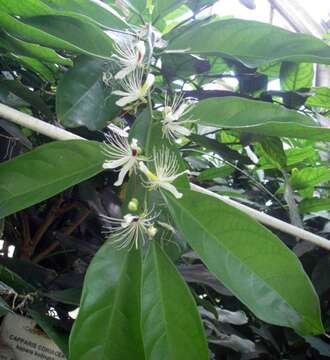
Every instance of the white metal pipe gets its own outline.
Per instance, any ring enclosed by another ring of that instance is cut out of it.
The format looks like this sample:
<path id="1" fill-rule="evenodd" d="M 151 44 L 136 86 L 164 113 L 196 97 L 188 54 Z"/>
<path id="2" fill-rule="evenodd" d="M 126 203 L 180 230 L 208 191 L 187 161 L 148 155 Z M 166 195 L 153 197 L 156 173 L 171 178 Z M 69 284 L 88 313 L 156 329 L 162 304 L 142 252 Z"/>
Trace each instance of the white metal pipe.
<path id="1" fill-rule="evenodd" d="M 39 133 L 54 139 L 59 140 L 82 139 L 83 138 L 79 136 L 65 130 L 61 128 L 48 123 L 43 121 L 5 105 L 0 103 L 0 117 L 7 120 L 17 124 L 35 131 Z"/>

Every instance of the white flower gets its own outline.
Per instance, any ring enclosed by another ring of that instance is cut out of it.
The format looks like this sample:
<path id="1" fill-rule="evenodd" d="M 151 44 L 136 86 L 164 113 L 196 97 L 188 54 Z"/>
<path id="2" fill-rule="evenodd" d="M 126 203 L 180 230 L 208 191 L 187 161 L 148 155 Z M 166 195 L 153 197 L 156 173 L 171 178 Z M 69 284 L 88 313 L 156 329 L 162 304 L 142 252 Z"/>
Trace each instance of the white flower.
<path id="1" fill-rule="evenodd" d="M 121 98 L 115 102 L 118 106 L 123 107 L 129 104 L 138 100 L 143 101 L 141 102 L 146 102 L 145 98 L 149 89 L 153 84 L 155 80 L 155 76 L 153 74 L 149 73 L 144 83 L 143 83 L 143 72 L 137 68 L 135 71 L 131 73 L 121 81 L 121 85 L 124 91 L 118 90 L 113 91 L 113 94 L 121 96 Z"/>
<path id="2" fill-rule="evenodd" d="M 152 210 L 138 215 L 133 215 L 129 213 L 124 216 L 123 219 L 114 218 L 103 215 L 102 216 L 107 225 L 105 226 L 107 234 L 109 234 L 108 239 L 119 249 L 127 248 L 131 249 L 134 245 L 136 249 L 145 245 L 147 239 L 153 238 L 156 234 L 157 230 L 154 225 L 154 221 L 158 216 L 158 214 L 152 214 Z"/>
<path id="3" fill-rule="evenodd" d="M 175 95 L 172 104 L 170 105 L 166 94 L 165 96 L 165 106 L 163 112 L 162 127 L 163 133 L 168 139 L 181 137 L 184 136 L 188 136 L 191 134 L 191 130 L 183 126 L 183 124 L 193 123 L 196 120 L 188 119 L 180 119 L 187 115 L 193 105 L 190 101 L 184 100 L 182 96 Z"/>
<path id="4" fill-rule="evenodd" d="M 110 135 L 107 134 L 106 137 L 109 142 L 104 144 L 104 152 L 106 156 L 109 156 L 109 160 L 106 160 L 103 165 L 103 169 L 112 169 L 121 168 L 118 178 L 114 185 L 119 186 L 122 184 L 126 174 L 136 170 L 139 161 L 143 158 L 138 156 L 141 151 L 137 143 L 139 142 L 133 138 L 130 144 L 127 137 L 121 137 L 116 134 Z"/>
<path id="5" fill-rule="evenodd" d="M 182 172 L 178 172 L 179 166 L 175 154 L 171 152 L 168 148 L 163 148 L 158 152 L 154 150 L 153 154 L 154 160 L 155 174 L 150 171 L 143 161 L 139 161 L 139 169 L 145 174 L 148 179 L 146 182 L 146 186 L 152 189 L 162 188 L 170 192 L 177 198 L 181 198 L 182 194 L 176 189 L 172 182 L 182 175 L 189 172 L 188 169 Z"/>
<path id="6" fill-rule="evenodd" d="M 139 67 L 142 63 L 144 58 L 146 49 L 143 41 L 135 42 L 132 38 L 128 38 L 114 44 L 114 48 L 117 53 L 112 56 L 119 61 L 119 65 L 123 68 L 115 75 L 115 79 L 122 79 L 129 74 Z"/>

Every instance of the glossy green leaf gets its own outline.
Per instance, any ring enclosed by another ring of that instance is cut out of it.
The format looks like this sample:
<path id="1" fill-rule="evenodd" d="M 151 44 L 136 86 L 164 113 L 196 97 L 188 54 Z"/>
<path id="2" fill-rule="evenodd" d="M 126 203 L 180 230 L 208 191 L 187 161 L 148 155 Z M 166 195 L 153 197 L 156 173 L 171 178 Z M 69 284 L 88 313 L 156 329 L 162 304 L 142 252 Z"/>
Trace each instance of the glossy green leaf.
<path id="1" fill-rule="evenodd" d="M 141 251 L 117 251 L 110 242 L 106 242 L 93 259 L 87 271 L 84 284 L 80 310 L 70 336 L 70 360 L 86 360 L 95 359 L 99 360 L 144 359 L 144 354 L 140 324 L 140 314 L 141 306 L 140 302 L 141 288 Z"/>
<path id="2" fill-rule="evenodd" d="M 25 42 L 12 36 L 8 34 L 2 33 L 0 31 L 0 39 L 1 41 L 0 46 L 17 55 L 21 55 L 26 56 L 40 60 L 49 63 L 54 64 L 72 65 L 72 61 L 69 59 L 63 57 L 58 54 L 52 49 L 35 44 Z"/>
<path id="3" fill-rule="evenodd" d="M 273 324 L 291 327 L 301 334 L 320 334 L 324 332 L 320 317 L 320 308 L 318 299 L 312 285 L 297 258 L 279 239 L 268 230 L 240 211 L 214 198 L 188 190 L 182 190 L 183 196 L 179 201 L 168 194 L 164 195 L 178 229 L 207 266 L 232 292 L 262 320 Z"/>
<path id="4" fill-rule="evenodd" d="M 116 28 L 123 27 L 124 21 L 117 12 L 110 7 L 100 2 L 94 2 L 87 0 L 23 0 L 25 1 L 15 0 L 8 1 L 4 0 L 0 0 L 0 10 L 10 15 L 24 17 L 30 17 L 44 15 L 60 15 L 61 13 L 64 15 L 70 15 L 76 17 L 85 16 L 86 20 L 90 20 L 105 26 L 111 26 Z"/>
<path id="5" fill-rule="evenodd" d="M 330 109 L 330 88 L 324 87 L 314 88 L 315 95 L 308 97 L 308 98 L 305 104 L 309 106 L 311 106 L 323 108 Z"/>
<path id="6" fill-rule="evenodd" d="M 308 213 L 313 212 L 326 211 L 330 210 L 330 199 L 326 198 L 306 198 L 308 199 L 303 199 L 299 204 L 299 211 L 302 213 Z"/>
<path id="7" fill-rule="evenodd" d="M 228 19 L 202 24 L 198 24 L 185 31 L 179 36 L 172 40 L 169 47 L 170 50 L 185 50 L 190 53 L 217 55 L 227 58 L 237 60 L 250 67 L 256 67 L 263 64 L 281 61 L 306 62 L 330 64 L 330 47 L 320 40 L 310 35 L 299 33 L 294 33 L 275 26 L 264 23 L 239 19 Z"/>
<path id="8" fill-rule="evenodd" d="M 14 0 L 8 1 L 4 0 L 0 0 L 0 11 L 6 12 L 7 14 L 15 16 L 22 16 L 24 17 L 51 14 L 53 13 L 52 9 L 50 8 L 41 1 L 37 0 L 26 0 L 22 1 L 18 0 Z"/>
<path id="9" fill-rule="evenodd" d="M 287 109 L 280 105 L 266 102 L 258 101 L 237 97 L 226 97 L 222 98 L 212 98 L 200 101 L 190 113 L 193 118 L 198 119 L 201 124 L 222 128 L 226 128 L 258 134 L 270 136 L 287 137 L 299 138 L 315 140 L 325 140 L 330 141 L 330 128 L 325 128 L 320 126 L 309 117 L 295 111 Z"/>
<path id="10" fill-rule="evenodd" d="M 49 143 L 41 146 L 27 153 L 5 162 L 0 165 L 0 218 L 1 218 L 44 200 L 102 171 L 102 166 L 104 159 L 101 149 L 100 144 L 96 142 L 79 140 L 69 140 Z"/>
<path id="11" fill-rule="evenodd" d="M 45 293 L 43 295 L 49 298 L 65 304 L 69 304 L 79 306 L 82 289 L 80 288 L 67 288 L 69 289 L 60 290 L 56 290 Z"/>
<path id="12" fill-rule="evenodd" d="M 103 58 L 108 58 L 111 56 L 112 44 L 112 39 L 96 26 L 88 22 L 75 17 L 62 15 L 51 15 L 37 16 L 24 19 L 24 23 L 16 18 L 9 15 L 4 12 L 0 11 L 0 26 L 7 32 L 13 36 L 25 41 L 57 49 L 61 49 L 71 51 L 77 53 L 83 53 Z"/>
<path id="13" fill-rule="evenodd" d="M 34 72 L 40 76 L 43 80 L 51 82 L 55 82 L 54 74 L 53 73 L 49 68 L 39 61 L 39 60 L 24 56 L 16 56 L 15 54 L 15 59 L 17 59 L 25 68 L 30 70 Z"/>
<path id="14" fill-rule="evenodd" d="M 91 130 L 99 130 L 105 127 L 107 123 L 115 117 L 121 110 L 115 103 L 116 97 L 110 96 L 112 89 L 104 84 L 102 78 L 103 74 L 106 69 L 106 61 L 82 55 L 75 62 L 74 67 L 63 76 L 58 86 L 56 96 L 56 110 L 59 120 L 67 127 L 72 127 L 85 126 Z"/>
<path id="15" fill-rule="evenodd" d="M 281 67 L 280 74 L 281 86 L 282 90 L 288 91 L 292 91 L 301 89 L 306 88 L 311 88 L 313 84 L 314 75 L 314 71 L 313 64 L 309 63 L 299 63 L 301 64 L 290 62 L 284 62 Z"/>
<path id="16" fill-rule="evenodd" d="M 208 61 L 189 54 L 164 54 L 161 59 L 162 61 L 162 72 L 166 77 L 170 79 L 179 77 L 186 78 L 195 74 L 204 72 L 209 70 L 210 66 Z M 215 70 L 220 70 L 218 69 L 215 66 Z"/>
<path id="17" fill-rule="evenodd" d="M 154 0 L 152 1 L 153 7 L 153 19 L 158 20 L 162 19 L 166 15 L 173 11 L 186 1 L 184 0 Z"/>
<path id="18" fill-rule="evenodd" d="M 181 277 L 174 265 L 163 251 L 156 243 L 152 243 L 149 250 L 143 265 L 142 333 L 145 349 L 146 359 L 151 360 L 169 359 L 186 360 L 208 360 L 208 352 L 206 340 L 195 302 L 191 294 L 189 289 Z"/>
<path id="19" fill-rule="evenodd" d="M 124 20 L 110 5 L 106 5 L 105 3 L 100 1 L 80 0 L 41 0 L 58 11 L 69 11 L 86 16 L 101 25 L 118 29 L 119 28 L 127 27 Z"/>

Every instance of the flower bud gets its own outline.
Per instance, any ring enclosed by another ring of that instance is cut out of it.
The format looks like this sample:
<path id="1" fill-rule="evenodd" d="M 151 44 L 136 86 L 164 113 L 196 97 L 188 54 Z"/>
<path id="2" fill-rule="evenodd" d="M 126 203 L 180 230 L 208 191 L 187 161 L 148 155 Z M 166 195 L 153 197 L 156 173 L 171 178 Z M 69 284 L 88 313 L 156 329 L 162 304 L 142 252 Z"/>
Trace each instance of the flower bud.
<path id="1" fill-rule="evenodd" d="M 157 234 L 158 230 L 157 228 L 152 225 L 153 226 L 150 226 L 147 230 L 147 232 L 150 238 L 156 237 L 154 236 Z"/>
<path id="2" fill-rule="evenodd" d="M 138 211 L 139 203 L 138 199 L 134 198 L 133 199 L 132 198 L 128 204 L 128 210 L 134 212 Z"/>

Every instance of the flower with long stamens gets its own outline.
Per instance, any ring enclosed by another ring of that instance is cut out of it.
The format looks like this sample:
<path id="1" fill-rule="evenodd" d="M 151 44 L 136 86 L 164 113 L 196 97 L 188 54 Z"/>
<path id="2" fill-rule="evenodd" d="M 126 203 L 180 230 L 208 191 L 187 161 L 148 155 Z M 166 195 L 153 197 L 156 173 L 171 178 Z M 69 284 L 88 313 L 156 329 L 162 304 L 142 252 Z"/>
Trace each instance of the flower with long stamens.
<path id="1" fill-rule="evenodd" d="M 119 249 L 127 248 L 131 249 L 134 245 L 136 249 L 145 245 L 147 240 L 152 238 L 156 235 L 157 231 L 154 225 L 155 220 L 159 214 L 153 214 L 152 210 L 138 215 L 126 214 L 122 219 L 110 217 L 103 215 L 102 216 L 105 223 L 105 232 L 108 233 L 108 240 L 111 241 L 114 246 Z"/>
<path id="2" fill-rule="evenodd" d="M 105 169 L 116 169 L 120 168 L 119 175 L 117 180 L 114 185 L 119 187 L 122 183 L 127 173 L 130 173 L 136 170 L 138 163 L 143 157 L 139 156 L 141 152 L 141 150 L 138 145 L 138 141 L 133 138 L 130 144 L 127 137 L 122 137 L 115 133 L 110 135 L 106 133 L 106 137 L 108 141 L 104 143 L 104 153 L 109 159 L 104 162 L 103 167 Z"/>
<path id="3" fill-rule="evenodd" d="M 115 79 L 122 79 L 140 66 L 141 66 L 144 58 L 146 49 L 143 41 L 137 41 L 139 42 L 134 41 L 130 38 L 126 39 L 114 44 L 114 48 L 116 52 L 113 56 L 118 62 L 122 69 L 115 75 Z"/>
<path id="4" fill-rule="evenodd" d="M 176 187 L 172 184 L 176 179 L 184 174 L 190 172 L 187 170 L 178 173 L 179 165 L 175 153 L 171 152 L 169 148 L 164 147 L 159 151 L 154 150 L 153 155 L 155 173 L 151 172 L 142 160 L 139 163 L 139 169 L 144 173 L 148 180 L 145 183 L 148 188 L 153 189 L 157 189 L 162 188 L 170 192 L 177 198 L 181 198 L 182 194 L 177 191 Z"/>
<path id="5" fill-rule="evenodd" d="M 116 90 L 111 93 L 122 97 L 116 101 L 117 106 L 123 107 L 129 104 L 138 100 L 143 101 L 141 102 L 146 102 L 146 96 L 148 91 L 153 84 L 155 80 L 155 76 L 150 73 L 147 75 L 146 79 L 143 84 L 143 78 L 144 74 L 140 69 L 136 69 L 136 70 L 132 72 L 126 77 L 120 81 L 121 86 L 124 90 Z"/>
<path id="6" fill-rule="evenodd" d="M 191 130 L 182 125 L 195 122 L 195 120 L 189 119 L 182 119 L 190 110 L 193 105 L 189 100 L 184 100 L 182 96 L 175 95 L 171 104 L 169 101 L 167 95 L 165 95 L 165 105 L 163 111 L 162 126 L 163 134 L 169 139 L 175 139 L 184 136 L 188 136 L 191 134 Z"/>

